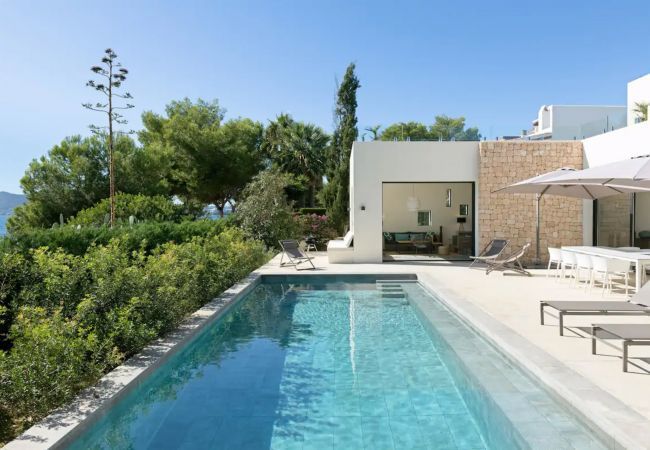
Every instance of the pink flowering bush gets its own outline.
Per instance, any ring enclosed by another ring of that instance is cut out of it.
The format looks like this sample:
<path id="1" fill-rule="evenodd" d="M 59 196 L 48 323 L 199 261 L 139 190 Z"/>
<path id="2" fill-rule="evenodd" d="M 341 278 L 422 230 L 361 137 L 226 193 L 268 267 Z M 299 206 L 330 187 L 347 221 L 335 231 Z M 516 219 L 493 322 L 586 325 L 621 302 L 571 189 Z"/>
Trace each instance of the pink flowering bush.
<path id="1" fill-rule="evenodd" d="M 311 236 L 315 238 L 319 250 L 324 250 L 328 241 L 336 237 L 336 231 L 331 224 L 327 215 L 309 214 L 297 215 L 293 218 L 299 223 L 303 239 Z"/>

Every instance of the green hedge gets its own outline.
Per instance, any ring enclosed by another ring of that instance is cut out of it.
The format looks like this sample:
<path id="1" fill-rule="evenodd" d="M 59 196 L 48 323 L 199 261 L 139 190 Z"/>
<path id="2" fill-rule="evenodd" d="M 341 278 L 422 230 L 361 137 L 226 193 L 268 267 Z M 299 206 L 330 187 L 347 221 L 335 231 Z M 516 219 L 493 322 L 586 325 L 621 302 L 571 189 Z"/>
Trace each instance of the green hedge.
<path id="1" fill-rule="evenodd" d="M 326 208 L 316 207 L 307 207 L 303 208 L 300 208 L 299 211 L 301 215 L 310 215 L 315 214 L 321 216 L 326 215 Z"/>
<path id="2" fill-rule="evenodd" d="M 169 222 L 148 222 L 136 224 L 132 226 L 125 225 L 116 227 L 111 229 L 107 226 L 95 227 L 77 227 L 69 225 L 60 228 L 44 229 L 33 229 L 23 232 L 12 234 L 10 238 L 11 246 L 22 252 L 27 252 L 32 248 L 47 247 L 51 249 L 62 248 L 65 252 L 77 255 L 82 255 L 93 245 L 106 245 L 112 240 L 118 238 L 125 250 L 131 251 L 143 248 L 147 251 L 151 251 L 161 244 L 172 241 L 177 243 L 186 242 L 197 236 L 207 237 L 216 235 L 230 227 L 232 223 L 230 219 L 224 219 L 216 220 L 204 219 L 179 223 Z"/>
<path id="3" fill-rule="evenodd" d="M 0 442 L 7 440 L 46 415 L 53 409 L 69 401 L 83 388 L 95 382 L 100 376 L 140 350 L 153 339 L 175 329 L 184 318 L 270 258 L 262 243 L 245 239 L 241 230 L 229 228 L 219 234 L 190 238 L 187 242 L 163 244 L 149 253 L 144 250 L 123 251 L 132 236 L 126 234 L 104 245 L 90 247 L 85 255 L 73 255 L 62 250 L 36 249 L 25 254 L 15 251 L 0 254 L 0 309 L 5 323 L 11 323 L 9 334 L 5 338 L 5 351 L 0 352 Z"/>
<path id="4" fill-rule="evenodd" d="M 122 223 L 128 223 L 130 215 L 134 217 L 136 221 L 154 221 L 161 222 L 166 221 L 179 222 L 185 219 L 194 219 L 203 213 L 201 206 L 192 204 L 186 205 L 173 202 L 170 198 L 161 195 L 155 196 L 149 196 L 137 194 L 125 194 L 121 193 L 116 195 L 116 219 Z M 106 198 L 89 208 L 81 211 L 68 222 L 73 225 L 92 226 L 106 225 L 110 210 L 110 200 Z"/>

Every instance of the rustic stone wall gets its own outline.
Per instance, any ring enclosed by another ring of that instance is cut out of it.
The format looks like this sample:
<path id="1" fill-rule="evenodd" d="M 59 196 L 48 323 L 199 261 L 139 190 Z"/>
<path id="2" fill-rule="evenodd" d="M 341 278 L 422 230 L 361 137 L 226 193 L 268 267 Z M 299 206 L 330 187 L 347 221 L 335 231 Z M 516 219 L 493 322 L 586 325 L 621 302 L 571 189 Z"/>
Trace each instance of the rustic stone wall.
<path id="1" fill-rule="evenodd" d="M 498 189 L 513 183 L 563 167 L 569 167 L 579 169 L 583 168 L 583 150 L 581 141 L 486 141 L 480 143 L 479 204 L 479 245 L 482 250 L 492 238 L 505 238 L 510 240 L 512 246 L 521 246 L 530 241 L 531 247 L 525 258 L 525 262 L 531 262 L 535 255 L 535 227 L 536 219 L 535 198 L 534 194 L 519 194 L 493 193 Z M 540 256 L 543 261 L 548 261 L 547 246 L 558 247 L 564 245 L 581 245 L 583 233 L 582 216 L 582 200 L 556 196 L 543 196 L 541 202 Z"/>

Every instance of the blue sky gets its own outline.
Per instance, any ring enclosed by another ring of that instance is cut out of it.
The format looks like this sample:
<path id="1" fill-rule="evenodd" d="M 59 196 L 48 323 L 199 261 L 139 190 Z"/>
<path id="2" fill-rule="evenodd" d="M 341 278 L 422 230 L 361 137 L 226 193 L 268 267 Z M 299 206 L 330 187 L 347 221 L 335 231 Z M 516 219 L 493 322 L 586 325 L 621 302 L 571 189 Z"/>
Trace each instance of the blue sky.
<path id="1" fill-rule="evenodd" d="M 101 118 L 82 108 L 80 103 L 97 98 L 85 84 L 90 74 L 88 68 L 97 62 L 106 46 L 114 48 L 131 74 L 127 84 L 137 106 L 129 115 L 131 128 L 140 129 L 139 115 L 146 110 L 161 111 L 170 100 L 184 98 L 218 99 L 230 117 L 244 116 L 265 122 L 283 111 L 331 131 L 335 84 L 349 62 L 356 62 L 362 87 L 358 94 L 360 126 L 415 120 L 431 123 L 436 114 L 463 115 L 488 138 L 516 133 L 529 126 L 541 104 L 625 104 L 626 82 L 650 71 L 650 1 L 561 1 L 532 2 L 514 1 L 282 1 L 111 1 L 112 11 L 103 10 L 107 2 L 81 1 L 0 1 L 0 190 L 20 192 L 19 180 L 30 160 L 46 153 L 51 146 L 70 134 L 88 134 L 87 125 Z"/>

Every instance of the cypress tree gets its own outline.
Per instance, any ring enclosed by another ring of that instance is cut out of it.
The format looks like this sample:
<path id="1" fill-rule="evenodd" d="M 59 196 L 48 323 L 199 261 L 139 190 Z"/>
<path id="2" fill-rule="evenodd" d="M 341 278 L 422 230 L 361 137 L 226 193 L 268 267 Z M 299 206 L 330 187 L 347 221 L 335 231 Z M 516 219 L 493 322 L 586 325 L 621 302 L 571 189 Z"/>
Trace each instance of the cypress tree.
<path id="1" fill-rule="evenodd" d="M 361 84 L 355 74 L 355 64 L 351 63 L 348 67 L 338 90 L 337 99 L 334 114 L 334 121 L 335 127 L 328 153 L 327 172 L 328 183 L 323 190 L 323 201 L 327 209 L 330 219 L 335 226 L 342 232 L 349 218 L 349 181 L 350 155 L 353 142 L 357 139 L 358 133 L 356 112 L 357 104 L 356 93 Z"/>

